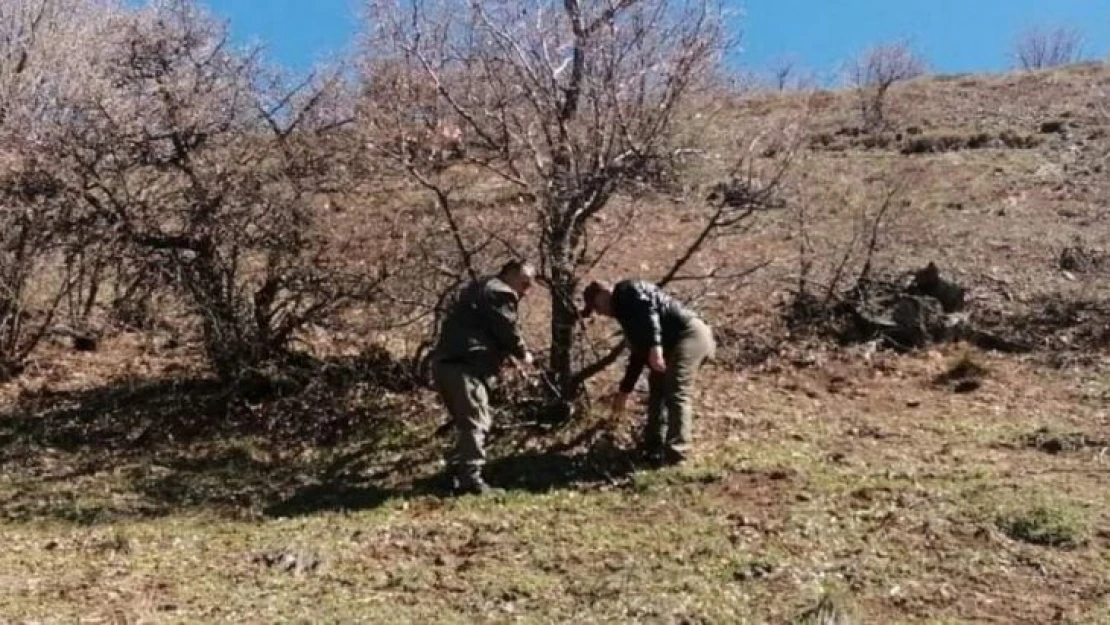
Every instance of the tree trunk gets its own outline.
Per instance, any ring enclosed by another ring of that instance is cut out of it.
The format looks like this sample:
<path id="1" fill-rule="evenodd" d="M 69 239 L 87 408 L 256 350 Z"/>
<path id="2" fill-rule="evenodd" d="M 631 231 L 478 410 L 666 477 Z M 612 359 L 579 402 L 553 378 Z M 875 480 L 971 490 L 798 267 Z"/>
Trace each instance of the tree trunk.
<path id="1" fill-rule="evenodd" d="M 220 381 L 230 385 L 263 359 L 257 350 L 258 345 L 245 330 L 246 324 L 241 322 L 235 312 L 234 293 L 228 292 L 226 281 L 220 268 L 215 247 L 209 242 L 205 242 L 196 251 L 196 256 L 183 274 L 185 289 L 191 296 L 203 318 L 202 333 L 206 354 Z"/>
<path id="2" fill-rule="evenodd" d="M 580 392 L 580 385 L 576 384 L 573 357 L 576 324 L 578 315 L 575 304 L 578 279 L 575 273 L 572 253 L 573 241 L 569 232 L 556 231 L 551 234 L 547 258 L 550 274 L 551 319 L 550 330 L 550 367 L 558 396 L 555 400 L 557 414 L 552 416 L 559 420 L 570 419 L 574 403 Z"/>

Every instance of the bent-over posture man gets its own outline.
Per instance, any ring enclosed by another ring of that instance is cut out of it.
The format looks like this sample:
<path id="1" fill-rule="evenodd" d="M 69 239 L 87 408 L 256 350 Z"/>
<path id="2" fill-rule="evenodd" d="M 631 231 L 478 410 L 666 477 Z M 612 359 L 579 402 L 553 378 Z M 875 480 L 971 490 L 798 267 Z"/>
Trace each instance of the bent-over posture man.
<path id="1" fill-rule="evenodd" d="M 456 426 L 457 432 L 456 446 L 447 459 L 454 478 L 454 488 L 457 493 L 481 494 L 490 490 L 481 473 L 486 460 L 484 444 L 491 422 L 487 393 L 507 359 L 511 357 L 530 365 L 533 357 L 527 350 L 518 325 L 517 312 L 519 301 L 531 287 L 535 278 L 535 270 L 530 264 L 514 261 L 506 264 L 497 275 L 476 280 L 463 290 L 443 321 L 440 337 L 434 351 L 433 375 L 437 389 Z"/>
<path id="2" fill-rule="evenodd" d="M 685 460 L 691 444 L 693 415 L 692 396 L 698 371 L 705 360 L 712 357 L 716 346 L 710 327 L 689 310 L 654 284 L 644 281 L 624 280 L 611 287 L 601 282 L 593 282 L 585 288 L 583 317 L 595 312 L 614 318 L 619 322 L 631 353 L 626 371 L 614 400 L 614 410 L 622 412 L 645 365 L 650 366 L 648 417 L 643 442 L 648 460 L 656 464 L 676 464 Z"/>

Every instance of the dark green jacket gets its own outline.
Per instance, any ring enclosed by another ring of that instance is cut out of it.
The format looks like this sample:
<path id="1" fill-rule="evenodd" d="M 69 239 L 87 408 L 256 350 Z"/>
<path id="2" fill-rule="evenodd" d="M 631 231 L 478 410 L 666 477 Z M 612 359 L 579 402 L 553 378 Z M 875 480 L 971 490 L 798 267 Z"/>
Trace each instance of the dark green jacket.
<path id="1" fill-rule="evenodd" d="M 519 296 L 511 287 L 497 277 L 486 277 L 471 283 L 462 291 L 444 318 L 435 352 L 437 360 L 464 363 L 472 367 L 475 374 L 486 379 L 497 374 L 508 356 L 523 359 L 527 351 L 517 322 Z"/>

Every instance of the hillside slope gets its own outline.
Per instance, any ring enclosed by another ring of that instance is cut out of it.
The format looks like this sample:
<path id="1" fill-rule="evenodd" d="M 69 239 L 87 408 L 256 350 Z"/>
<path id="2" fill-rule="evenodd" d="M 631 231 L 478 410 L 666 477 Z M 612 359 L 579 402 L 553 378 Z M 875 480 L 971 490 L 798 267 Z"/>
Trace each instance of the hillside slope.
<path id="1" fill-rule="evenodd" d="M 853 94 L 773 95 L 724 103 L 696 129 L 702 154 L 688 173 L 694 185 L 718 179 L 736 157 L 736 141 L 782 121 L 805 123 L 811 137 L 788 182 L 786 207 L 760 216 L 745 237 L 715 243 L 701 266 L 770 264 L 740 285 L 713 284 L 698 302 L 725 342 L 722 360 L 706 371 L 700 393 L 696 460 L 681 468 L 647 472 L 634 466 L 629 451 L 642 407 L 618 420 L 602 409 L 556 433 L 523 427 L 520 414 L 499 413 L 490 478 L 508 493 L 488 499 L 442 497 L 436 472 L 448 441 L 433 434 L 443 418 L 431 394 L 374 382 L 375 363 L 354 359 L 333 363 L 300 394 L 233 403 L 199 369 L 194 349 L 130 333 L 113 337 L 96 353 L 74 353 L 55 346 L 23 377 L 4 388 L 0 428 L 0 622 L 790 623 L 828 594 L 858 623 L 1110 623 L 1110 370 L 1106 302 L 1110 147 L 1110 68 L 1092 65 L 1036 74 L 923 78 L 893 91 L 885 146 L 857 132 Z M 860 215 L 899 182 L 905 183 L 876 255 L 884 276 L 933 262 L 972 291 L 972 315 L 1035 338 L 1037 352 L 1007 357 L 951 345 L 905 354 L 790 340 L 777 305 L 797 282 L 797 206 L 806 206 L 816 284 L 826 279 L 860 229 Z M 689 195 L 681 201 L 656 196 L 622 201 L 648 203 L 656 215 L 594 272 L 596 276 L 657 275 L 674 249 L 694 233 L 702 206 Z M 528 303 L 529 332 L 542 346 L 546 319 L 542 297 Z M 379 337 L 357 316 L 346 330 L 353 345 Z M 1090 263 L 1059 264 L 1067 247 L 1082 248 Z M 353 210 L 347 227 L 373 228 Z M 386 191 L 405 211 L 410 196 Z M 700 285 L 681 284 L 683 295 L 701 294 Z"/>

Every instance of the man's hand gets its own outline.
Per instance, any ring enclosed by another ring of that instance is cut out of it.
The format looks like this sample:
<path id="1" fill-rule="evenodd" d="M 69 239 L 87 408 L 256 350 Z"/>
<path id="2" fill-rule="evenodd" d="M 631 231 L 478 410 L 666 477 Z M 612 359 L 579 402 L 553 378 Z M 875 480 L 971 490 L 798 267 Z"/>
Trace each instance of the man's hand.
<path id="1" fill-rule="evenodd" d="M 533 379 L 529 372 L 532 370 L 532 366 L 534 362 L 534 358 L 531 353 L 526 351 L 523 357 L 518 359 L 514 358 L 507 359 L 506 362 L 511 362 L 513 368 L 522 381 L 528 384 L 533 384 Z"/>
<path id="2" fill-rule="evenodd" d="M 612 409 L 615 415 L 621 415 L 625 410 L 629 395 L 626 393 L 618 392 L 613 396 L 612 403 Z"/>
<path id="3" fill-rule="evenodd" d="M 662 346 L 655 346 L 650 349 L 648 355 L 648 364 L 651 369 L 652 370 L 658 373 L 664 373 L 666 370 L 666 363 L 663 354 Z"/>

